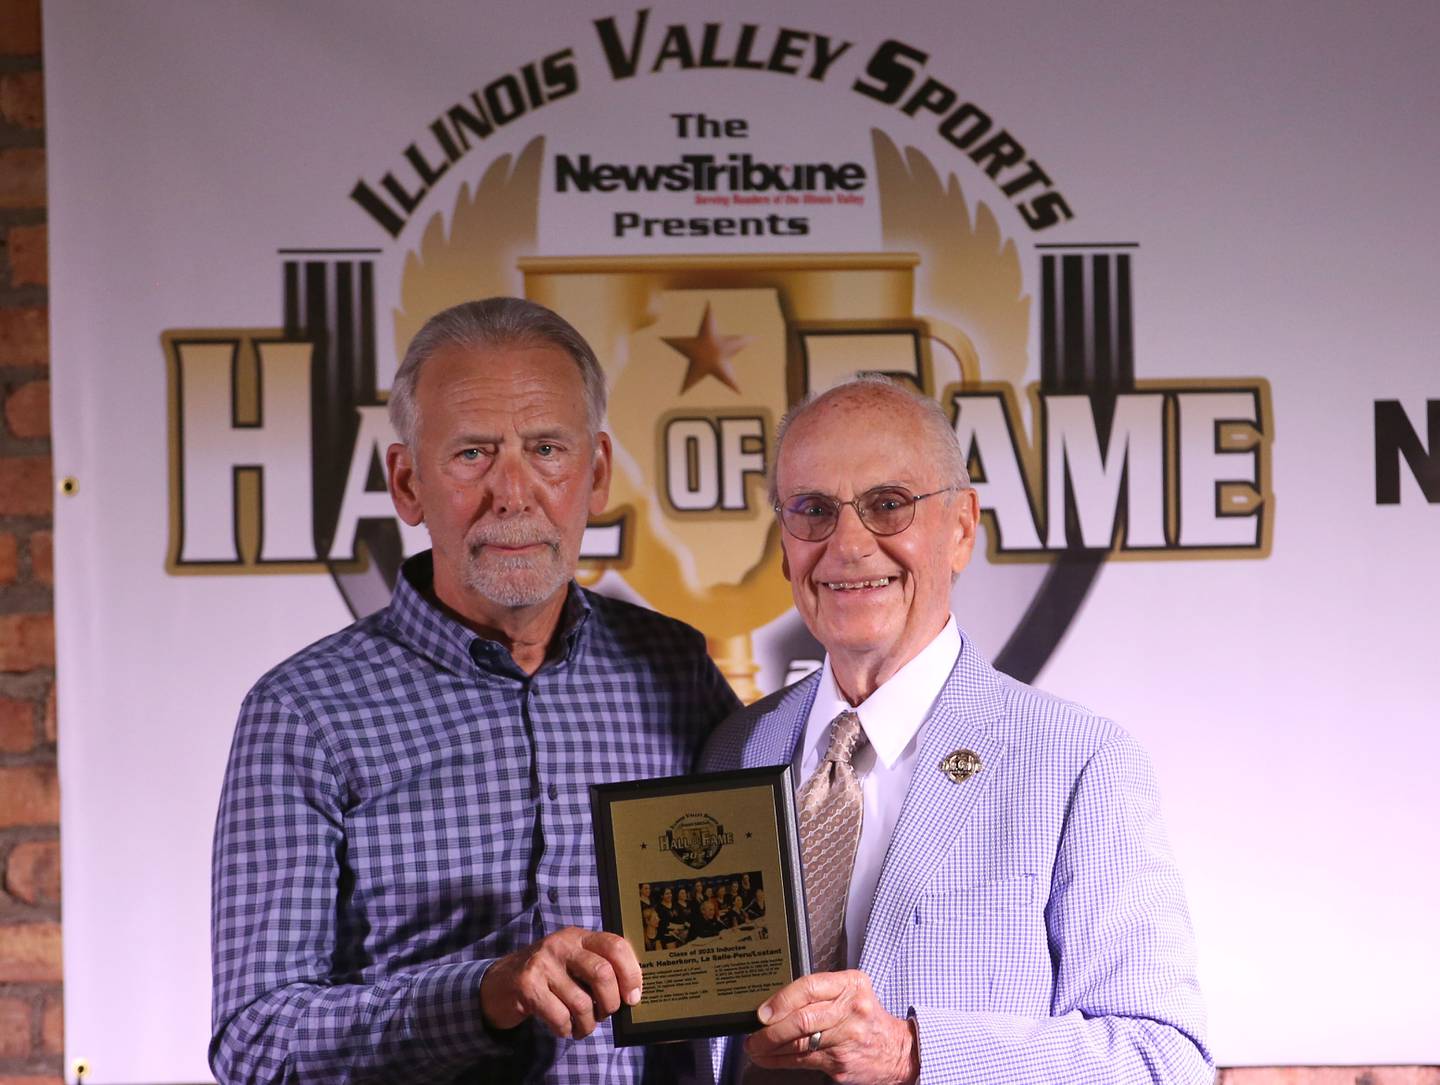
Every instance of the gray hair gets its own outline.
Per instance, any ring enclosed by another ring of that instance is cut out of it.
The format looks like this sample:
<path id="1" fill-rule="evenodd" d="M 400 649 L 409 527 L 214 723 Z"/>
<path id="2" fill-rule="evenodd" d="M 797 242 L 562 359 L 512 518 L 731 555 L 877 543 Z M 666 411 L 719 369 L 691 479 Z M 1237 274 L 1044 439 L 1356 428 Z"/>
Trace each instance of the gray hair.
<path id="1" fill-rule="evenodd" d="M 919 436 L 930 444 L 942 481 L 958 490 L 970 489 L 971 483 L 967 468 L 965 451 L 961 448 L 953 427 L 944 410 L 937 401 L 906 384 L 880 373 L 869 372 L 855 375 L 823 391 L 813 391 L 786 412 L 777 428 L 768 481 L 770 503 L 778 502 L 778 468 L 784 441 L 789 430 L 799 418 L 820 403 L 838 396 L 869 395 L 887 397 L 896 402 L 908 404 L 916 409 L 919 415 Z"/>
<path id="2" fill-rule="evenodd" d="M 399 439 L 413 450 L 420 425 L 416 392 L 423 367 L 434 354 L 449 347 L 495 349 L 509 347 L 552 346 L 568 354 L 578 366 L 583 383 L 587 423 L 592 440 L 603 425 L 606 407 L 605 376 L 592 348 L 571 324 L 548 308 L 525 299 L 510 297 L 494 297 L 455 305 L 432 316 L 410 342 L 392 385 L 388 401 L 388 416 Z"/>

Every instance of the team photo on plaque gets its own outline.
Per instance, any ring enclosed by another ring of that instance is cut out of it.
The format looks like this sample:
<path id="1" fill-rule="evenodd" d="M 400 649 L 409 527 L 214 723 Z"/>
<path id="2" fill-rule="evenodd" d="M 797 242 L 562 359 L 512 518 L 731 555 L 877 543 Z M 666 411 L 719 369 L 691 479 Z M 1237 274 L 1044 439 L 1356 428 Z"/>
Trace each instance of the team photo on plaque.
<path id="1" fill-rule="evenodd" d="M 641 914 L 645 921 L 644 949 L 648 952 L 675 949 L 696 941 L 724 936 L 727 940 L 738 942 L 769 939 L 769 928 L 764 922 L 766 908 L 762 872 L 757 870 L 729 877 L 723 875 L 690 881 L 682 879 L 668 883 L 642 883 L 639 887 Z"/>

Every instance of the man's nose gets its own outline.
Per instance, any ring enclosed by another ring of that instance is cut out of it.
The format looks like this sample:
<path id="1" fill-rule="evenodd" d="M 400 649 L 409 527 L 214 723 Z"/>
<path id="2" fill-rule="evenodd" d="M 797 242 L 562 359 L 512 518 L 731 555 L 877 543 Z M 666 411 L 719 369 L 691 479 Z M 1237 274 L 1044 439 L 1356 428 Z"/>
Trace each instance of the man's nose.
<path id="1" fill-rule="evenodd" d="M 830 540 L 831 546 L 846 554 L 862 554 L 867 552 L 873 547 L 875 536 L 863 523 L 853 505 L 847 504 L 840 507 L 835 528 Z"/>
<path id="2" fill-rule="evenodd" d="M 530 508 L 533 497 L 533 481 L 529 467 L 523 456 L 517 451 L 501 450 L 487 476 L 490 486 L 493 511 L 499 515 L 512 515 L 525 512 Z"/>

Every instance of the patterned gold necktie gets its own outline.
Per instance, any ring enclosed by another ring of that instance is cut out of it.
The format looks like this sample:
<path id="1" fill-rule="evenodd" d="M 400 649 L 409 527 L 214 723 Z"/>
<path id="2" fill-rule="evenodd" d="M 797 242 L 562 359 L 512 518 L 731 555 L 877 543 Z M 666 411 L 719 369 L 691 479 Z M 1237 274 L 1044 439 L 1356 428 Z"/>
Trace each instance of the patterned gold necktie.
<path id="1" fill-rule="evenodd" d="M 862 789 L 852 766 L 853 755 L 867 743 L 857 714 L 847 709 L 835 717 L 830 726 L 830 740 L 822 762 L 798 792 L 800 843 L 809 918 L 813 970 L 829 971 L 845 967 L 841 957 L 847 896 L 859 841 L 863 808 Z"/>

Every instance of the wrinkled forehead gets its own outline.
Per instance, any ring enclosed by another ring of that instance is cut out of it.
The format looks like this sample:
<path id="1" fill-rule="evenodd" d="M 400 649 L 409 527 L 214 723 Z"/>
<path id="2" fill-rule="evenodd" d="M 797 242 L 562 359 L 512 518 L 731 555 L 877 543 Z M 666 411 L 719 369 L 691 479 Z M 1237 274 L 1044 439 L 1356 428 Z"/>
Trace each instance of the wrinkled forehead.
<path id="1" fill-rule="evenodd" d="M 574 362 L 559 349 L 543 346 L 492 348 L 458 346 L 437 351 L 419 377 L 416 393 L 421 431 L 437 425 L 443 430 L 460 422 L 493 426 L 503 423 L 587 429 L 582 378 Z"/>
<path id="2" fill-rule="evenodd" d="M 777 487 L 781 495 L 799 492 L 860 493 L 880 485 L 899 484 L 913 488 L 925 485 L 935 470 L 924 421 L 916 405 L 893 394 L 881 394 L 868 390 L 823 397 L 793 421 L 781 447 L 776 473 Z"/>

